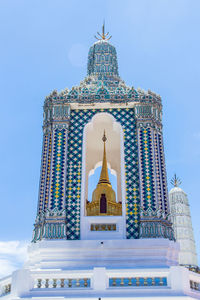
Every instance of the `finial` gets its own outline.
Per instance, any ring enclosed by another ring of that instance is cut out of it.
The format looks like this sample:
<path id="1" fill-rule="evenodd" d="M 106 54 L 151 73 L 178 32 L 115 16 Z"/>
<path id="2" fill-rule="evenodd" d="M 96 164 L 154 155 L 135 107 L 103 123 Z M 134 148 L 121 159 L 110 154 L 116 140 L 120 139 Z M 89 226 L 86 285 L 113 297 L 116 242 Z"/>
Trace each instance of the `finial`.
<path id="1" fill-rule="evenodd" d="M 105 143 L 107 139 L 105 134 L 105 130 L 104 129 L 104 134 L 102 138 L 103 142 Z"/>
<path id="2" fill-rule="evenodd" d="M 112 36 L 109 36 L 108 38 L 109 33 L 108 31 L 105 35 L 105 20 L 103 23 L 102 29 L 102 33 L 101 35 L 98 31 L 97 33 L 100 37 L 99 39 L 95 34 L 95 38 L 98 40 L 110 40 Z"/>
<path id="3" fill-rule="evenodd" d="M 178 187 L 181 183 L 181 181 L 176 175 L 175 173 L 174 176 L 171 180 L 171 182 L 170 180 L 171 184 L 175 187 Z"/>

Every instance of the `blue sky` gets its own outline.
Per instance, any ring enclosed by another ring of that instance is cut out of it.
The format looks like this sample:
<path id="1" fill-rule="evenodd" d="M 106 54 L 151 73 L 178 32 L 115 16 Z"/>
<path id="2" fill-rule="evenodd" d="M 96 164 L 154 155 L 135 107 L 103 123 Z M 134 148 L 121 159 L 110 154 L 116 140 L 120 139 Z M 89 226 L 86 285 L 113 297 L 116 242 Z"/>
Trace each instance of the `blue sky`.
<path id="1" fill-rule="evenodd" d="M 191 208 L 192 219 L 198 252 L 200 254 L 200 220 L 199 216 L 200 206 L 199 188 L 200 184 L 200 101 L 199 97 L 200 67 L 199 55 L 200 51 L 199 18 L 200 0 L 90 0 L 80 1 L 52 0 L 0 0 L 0 74 L 1 108 L 0 126 L 1 130 L 0 164 L 1 168 L 0 177 L 0 199 L 1 203 L 0 234 L 0 239 L 6 246 L 8 241 L 18 241 L 24 248 L 24 241 L 30 241 L 36 212 L 40 168 L 42 133 L 42 109 L 45 96 L 55 89 L 59 90 L 79 84 L 86 74 L 87 53 L 89 48 L 95 40 L 94 36 L 101 28 L 104 18 L 106 22 L 106 28 L 113 36 L 111 41 L 116 47 L 118 55 L 119 72 L 122 79 L 129 85 L 154 91 L 162 96 L 163 106 L 163 119 L 166 163 L 169 182 L 175 171 L 182 181 L 182 187 L 188 195 Z"/>

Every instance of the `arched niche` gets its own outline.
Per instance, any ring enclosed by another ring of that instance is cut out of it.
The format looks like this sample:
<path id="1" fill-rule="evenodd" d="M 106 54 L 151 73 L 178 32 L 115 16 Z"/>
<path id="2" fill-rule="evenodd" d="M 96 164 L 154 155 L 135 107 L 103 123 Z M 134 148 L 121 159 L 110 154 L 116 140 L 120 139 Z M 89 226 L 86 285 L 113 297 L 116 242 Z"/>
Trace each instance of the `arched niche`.
<path id="1" fill-rule="evenodd" d="M 117 123 L 115 119 L 110 113 L 97 113 L 90 122 L 85 125 L 83 136 L 83 147 L 82 170 L 81 202 L 81 239 L 112 238 L 116 238 L 125 237 L 125 182 L 124 159 L 123 129 L 118 121 Z M 122 216 L 92 216 L 88 217 L 86 214 L 86 201 L 88 198 L 88 177 L 98 166 L 102 165 L 103 153 L 103 146 L 102 137 L 105 129 L 107 139 L 106 144 L 106 150 L 108 167 L 117 177 L 117 202 L 122 201 Z M 91 224 L 116 224 L 116 232 L 90 232 Z"/>

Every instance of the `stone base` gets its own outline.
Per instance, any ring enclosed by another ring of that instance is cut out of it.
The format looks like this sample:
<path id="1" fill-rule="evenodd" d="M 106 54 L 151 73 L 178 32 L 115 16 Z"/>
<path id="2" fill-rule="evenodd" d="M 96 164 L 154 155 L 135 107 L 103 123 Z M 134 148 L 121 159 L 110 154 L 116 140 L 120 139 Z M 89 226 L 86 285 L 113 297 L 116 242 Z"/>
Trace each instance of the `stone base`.
<path id="1" fill-rule="evenodd" d="M 60 298 L 77 300 L 82 299 L 108 300 L 115 299 L 122 300 L 127 299 L 131 300 L 140 299 L 150 300 L 156 299 L 180 299 L 178 300 L 200 299 L 200 274 L 190 271 L 186 268 L 178 265 L 178 244 L 173 241 L 165 239 L 141 239 L 139 240 L 82 240 L 70 241 L 64 240 L 58 241 L 54 240 L 42 241 L 32 244 L 29 248 L 29 259 L 23 269 L 15 271 L 12 275 L 0 280 L 0 295 L 2 300 L 33 299 L 42 300 L 49 299 L 60 300 Z"/>
<path id="2" fill-rule="evenodd" d="M 71 241 L 63 240 L 57 241 L 55 240 L 41 241 L 31 245 L 28 250 L 29 254 L 29 259 L 25 267 L 48 269 L 55 268 L 62 269 L 90 269 L 95 267 L 118 268 L 152 267 L 167 267 L 179 264 L 178 263 L 178 252 L 179 248 L 178 244 L 173 241 L 169 241 L 168 239 L 147 239 L 129 240 L 126 239 L 122 240 L 77 240 Z"/>

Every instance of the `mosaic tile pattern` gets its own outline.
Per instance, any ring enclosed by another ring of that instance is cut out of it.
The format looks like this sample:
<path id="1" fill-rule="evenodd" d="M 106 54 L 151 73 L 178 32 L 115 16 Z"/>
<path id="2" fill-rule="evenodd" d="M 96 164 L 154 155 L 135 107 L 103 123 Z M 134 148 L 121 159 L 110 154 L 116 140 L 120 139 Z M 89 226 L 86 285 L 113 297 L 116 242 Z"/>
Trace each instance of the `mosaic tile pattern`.
<path id="1" fill-rule="evenodd" d="M 96 113 L 103 112 L 107 112 L 114 116 L 116 120 L 120 123 L 124 131 L 124 135 L 125 141 L 124 145 L 125 157 L 125 167 L 126 189 L 126 222 L 127 238 L 138 238 L 139 234 L 139 209 L 140 205 L 139 192 L 138 163 L 137 157 L 138 158 L 136 134 L 134 111 L 133 109 L 121 109 L 97 109 L 93 110 L 89 109 L 79 110 L 72 110 L 71 114 L 68 141 L 68 148 L 67 179 L 66 198 L 67 220 L 67 239 L 80 239 L 80 209 L 81 179 L 82 157 L 82 149 L 83 131 L 84 127 L 92 118 Z"/>
<path id="2" fill-rule="evenodd" d="M 52 146 L 52 133 L 50 133 L 49 136 L 48 153 L 47 161 L 46 178 L 45 191 L 44 206 L 44 210 L 45 212 L 48 206 L 49 198 L 50 179 L 51 175 L 51 162 Z"/>
<path id="3" fill-rule="evenodd" d="M 48 144 L 49 134 L 44 134 L 43 139 L 42 159 L 41 164 L 40 184 L 39 192 L 38 209 L 38 213 L 40 213 L 44 210 L 43 209 L 45 194 L 45 185 L 47 163 L 47 158 Z"/>
<path id="4" fill-rule="evenodd" d="M 52 102 L 56 103 L 59 101 L 66 103 L 98 103 L 103 102 L 116 103 L 138 102 L 145 103 L 156 103 L 156 105 L 161 105 L 161 97 L 150 91 L 146 92 L 138 88 L 136 91 L 133 86 L 131 87 L 126 85 L 124 81 L 120 77 L 118 71 L 118 65 L 116 48 L 107 40 L 101 40 L 96 42 L 90 47 L 88 55 L 87 72 L 87 76 L 81 81 L 79 86 L 73 86 L 70 90 L 67 88 L 58 93 L 55 89 L 50 95 L 46 97 L 45 103 Z"/>
<path id="5" fill-rule="evenodd" d="M 94 74 L 103 75 L 118 75 L 118 69 L 117 56 L 115 47 L 110 44 L 109 42 L 102 40 L 95 43 L 90 47 L 88 57 L 88 75 Z"/>
<path id="6" fill-rule="evenodd" d="M 67 136 L 67 131 L 66 129 L 58 130 L 60 129 L 55 129 L 53 133 L 52 163 L 51 174 L 51 178 L 50 199 L 49 208 L 51 209 L 58 208 L 56 209 L 61 210 L 64 208 L 65 204 L 64 198 L 65 194 L 65 176 L 66 160 L 66 156 L 67 148 L 66 150 L 67 142 L 66 144 Z"/>
<path id="7" fill-rule="evenodd" d="M 158 134 L 155 130 L 154 135 L 154 143 L 155 161 L 155 166 L 156 178 L 156 182 L 157 198 L 158 206 L 162 211 L 164 207 L 163 199 L 162 186 L 162 175 L 160 171 L 161 171 L 160 160 L 160 150 L 158 136 Z"/>
<path id="8" fill-rule="evenodd" d="M 168 194 L 167 190 L 166 173 L 164 155 L 162 134 L 156 130 L 151 128 L 139 128 L 138 131 L 139 159 L 140 169 L 141 191 L 141 205 L 144 210 L 151 208 L 154 210 L 159 209 L 163 211 L 167 214 L 169 213 Z"/>
<path id="9" fill-rule="evenodd" d="M 151 207 L 154 211 L 156 208 L 155 185 L 154 170 L 154 152 L 152 138 L 152 129 L 150 128 L 140 128 L 138 131 L 139 156 L 140 170 L 141 193 L 141 205 L 144 210 L 146 210 Z"/>
<path id="10" fill-rule="evenodd" d="M 162 190 L 163 206 L 165 207 L 163 207 L 167 215 L 169 213 L 169 209 L 168 194 L 167 185 L 167 181 L 165 161 L 163 145 L 163 138 L 161 134 L 158 134 L 159 149 L 160 167 L 161 180 Z"/>
<path id="11" fill-rule="evenodd" d="M 154 150 L 154 154 L 155 174 L 156 188 L 157 204 L 157 208 L 161 209 L 163 211 L 167 214 L 169 213 L 169 209 L 168 194 L 167 187 L 166 172 L 164 155 L 163 142 L 162 134 L 160 132 L 154 131 L 153 136 Z"/>

